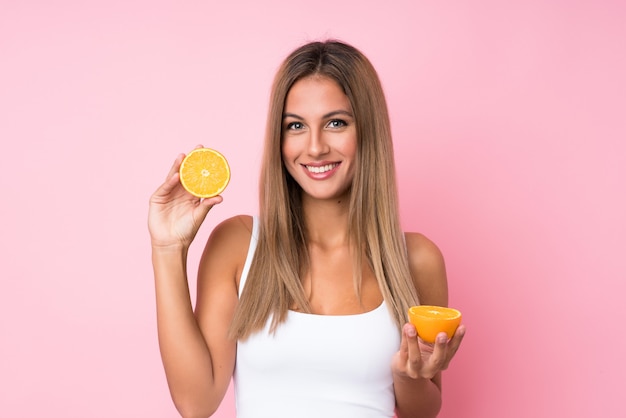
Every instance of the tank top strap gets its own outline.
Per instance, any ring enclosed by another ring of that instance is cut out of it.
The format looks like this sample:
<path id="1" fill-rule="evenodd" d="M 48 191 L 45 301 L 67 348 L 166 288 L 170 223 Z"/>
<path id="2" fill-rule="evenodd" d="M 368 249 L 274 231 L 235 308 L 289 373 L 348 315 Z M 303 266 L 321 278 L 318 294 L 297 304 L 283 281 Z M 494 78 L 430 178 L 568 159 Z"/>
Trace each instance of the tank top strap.
<path id="1" fill-rule="evenodd" d="M 238 293 L 240 297 L 245 285 L 251 264 L 256 248 L 258 240 L 259 224 L 259 220 L 257 216 L 253 216 L 253 221 L 251 237 L 248 251 L 247 255 L 241 275 L 240 279 Z"/>

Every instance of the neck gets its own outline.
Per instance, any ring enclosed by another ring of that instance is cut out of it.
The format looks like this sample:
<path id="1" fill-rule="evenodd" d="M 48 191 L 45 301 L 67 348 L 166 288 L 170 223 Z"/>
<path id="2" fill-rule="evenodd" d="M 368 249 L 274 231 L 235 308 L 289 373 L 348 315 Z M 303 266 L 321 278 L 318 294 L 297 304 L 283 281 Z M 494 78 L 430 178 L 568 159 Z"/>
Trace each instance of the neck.
<path id="1" fill-rule="evenodd" d="M 340 198 L 329 200 L 315 200 L 303 195 L 303 204 L 304 216 L 309 244 L 319 245 L 325 247 L 334 247 L 349 244 L 348 227 L 349 194 Z"/>

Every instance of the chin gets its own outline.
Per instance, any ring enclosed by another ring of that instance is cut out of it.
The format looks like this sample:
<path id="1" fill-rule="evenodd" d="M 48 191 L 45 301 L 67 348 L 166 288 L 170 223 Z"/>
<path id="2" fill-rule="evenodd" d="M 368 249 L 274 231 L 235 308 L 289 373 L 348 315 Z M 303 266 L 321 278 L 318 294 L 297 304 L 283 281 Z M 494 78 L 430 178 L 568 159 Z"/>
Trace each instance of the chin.
<path id="1" fill-rule="evenodd" d="M 311 200 L 327 201 L 332 200 L 345 200 L 349 198 L 349 191 L 344 190 L 342 191 L 325 191 L 327 192 L 319 191 L 310 191 L 304 190 L 304 195 L 308 196 Z"/>

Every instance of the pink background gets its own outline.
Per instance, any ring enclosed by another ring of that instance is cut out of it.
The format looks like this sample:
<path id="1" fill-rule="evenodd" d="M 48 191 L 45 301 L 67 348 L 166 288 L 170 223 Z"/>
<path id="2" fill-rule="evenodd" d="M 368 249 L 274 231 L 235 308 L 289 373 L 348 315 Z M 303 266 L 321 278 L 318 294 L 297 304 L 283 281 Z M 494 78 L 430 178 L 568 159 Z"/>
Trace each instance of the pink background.
<path id="1" fill-rule="evenodd" d="M 406 229 L 422 231 L 439 244 L 447 259 L 451 305 L 463 310 L 469 333 L 445 380 L 443 417 L 625 417 L 622 395 L 626 347 L 622 320 L 626 273 L 626 186 L 626 11 L 623 1 L 562 0 L 386 1 L 204 1 L 5 1 L 0 2 L 0 211 L 0 417 L 176 417 L 168 392 L 157 348 L 153 286 L 146 221 L 148 196 L 164 177 L 174 157 L 200 143 L 220 149 L 231 161 L 233 176 L 223 204 L 212 212 L 190 254 L 190 281 L 195 288 L 195 269 L 202 245 L 213 225 L 228 216 L 256 211 L 257 178 L 269 85 L 278 63 L 294 47 L 312 38 L 339 37 L 362 49 L 377 67 L 388 96 L 396 143 L 403 219 Z M 233 397 L 230 392 L 216 417 L 234 417 Z"/>

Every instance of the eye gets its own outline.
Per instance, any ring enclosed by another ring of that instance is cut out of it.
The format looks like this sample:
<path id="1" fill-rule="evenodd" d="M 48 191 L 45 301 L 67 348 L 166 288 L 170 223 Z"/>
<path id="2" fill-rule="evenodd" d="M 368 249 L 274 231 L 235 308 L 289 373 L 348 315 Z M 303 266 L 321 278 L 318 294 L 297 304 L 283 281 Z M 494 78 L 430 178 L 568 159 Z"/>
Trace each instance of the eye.
<path id="1" fill-rule="evenodd" d="M 344 120 L 338 119 L 333 119 L 328 122 L 327 127 L 332 128 L 339 128 L 347 126 L 347 124 Z"/>
<path id="2" fill-rule="evenodd" d="M 286 125 L 286 129 L 289 130 L 297 130 L 302 129 L 304 125 L 300 122 L 291 122 Z"/>

